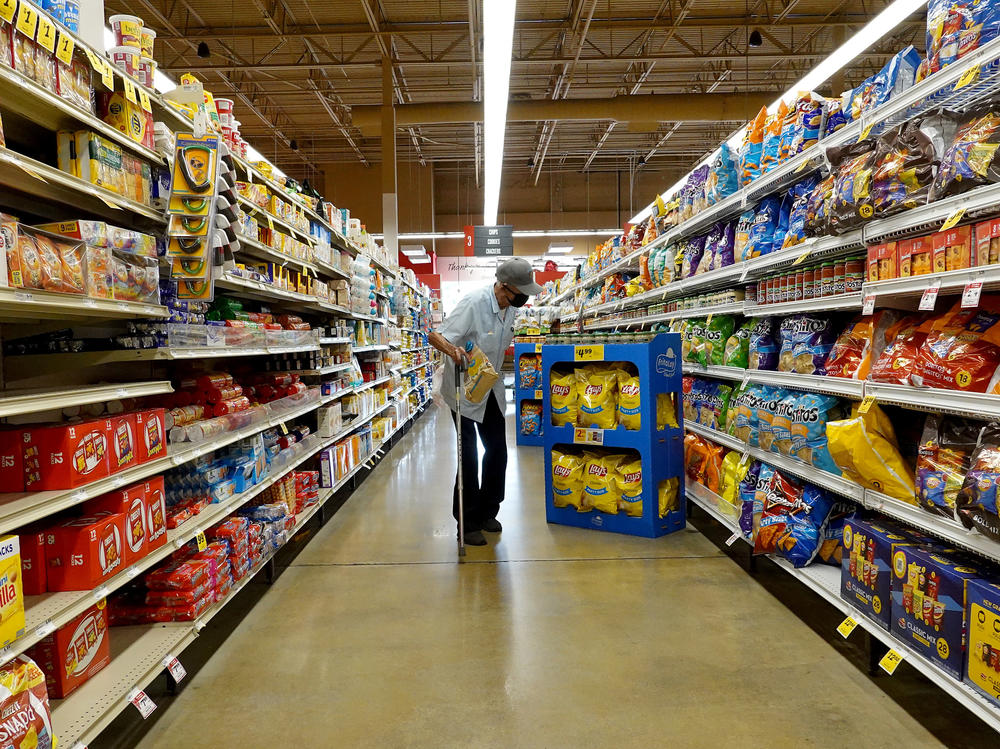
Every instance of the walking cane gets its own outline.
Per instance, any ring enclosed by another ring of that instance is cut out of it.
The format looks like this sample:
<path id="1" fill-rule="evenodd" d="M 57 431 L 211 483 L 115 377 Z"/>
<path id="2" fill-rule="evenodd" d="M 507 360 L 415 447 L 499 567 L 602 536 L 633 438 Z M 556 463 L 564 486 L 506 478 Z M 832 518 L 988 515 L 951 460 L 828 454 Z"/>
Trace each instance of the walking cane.
<path id="1" fill-rule="evenodd" d="M 457 478 L 458 486 L 458 554 L 460 563 L 466 554 L 464 538 L 464 486 L 462 440 L 462 421 L 461 406 L 463 373 L 465 372 L 465 364 L 464 359 L 456 365 L 456 373 L 455 377 L 456 387 L 456 395 L 458 466 Z M 468 349 L 470 344 L 466 344 Z"/>

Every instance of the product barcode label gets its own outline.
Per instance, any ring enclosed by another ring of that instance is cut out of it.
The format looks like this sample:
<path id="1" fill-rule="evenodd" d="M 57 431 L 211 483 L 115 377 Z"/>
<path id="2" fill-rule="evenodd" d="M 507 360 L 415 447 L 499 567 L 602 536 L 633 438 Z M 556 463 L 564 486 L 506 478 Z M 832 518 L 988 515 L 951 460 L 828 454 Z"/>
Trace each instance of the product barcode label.
<path id="1" fill-rule="evenodd" d="M 167 655 L 162 662 L 164 666 L 169 672 L 175 683 L 180 683 L 186 676 L 186 670 L 176 657 L 172 655 Z"/>
<path id="2" fill-rule="evenodd" d="M 156 709 L 156 705 L 148 695 L 143 690 L 135 689 L 129 694 L 129 700 L 137 709 L 144 719 L 148 718 Z"/>

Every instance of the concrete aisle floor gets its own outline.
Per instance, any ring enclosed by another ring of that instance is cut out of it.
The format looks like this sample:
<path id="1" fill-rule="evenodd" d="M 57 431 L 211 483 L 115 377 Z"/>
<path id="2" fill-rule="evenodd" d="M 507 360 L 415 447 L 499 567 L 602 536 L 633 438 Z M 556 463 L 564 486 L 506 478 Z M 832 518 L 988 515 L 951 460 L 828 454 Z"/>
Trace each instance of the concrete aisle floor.
<path id="1" fill-rule="evenodd" d="M 860 671 L 699 533 L 691 529 L 656 541 L 546 525 L 542 501 L 543 467 L 540 448 L 511 449 L 507 497 L 500 516 L 506 530 L 487 547 L 469 549 L 468 565 L 457 566 L 450 504 L 455 452 L 451 419 L 431 409 L 296 558 L 162 716 L 140 745 L 144 747 L 620 747 L 933 747 L 942 745 Z"/>

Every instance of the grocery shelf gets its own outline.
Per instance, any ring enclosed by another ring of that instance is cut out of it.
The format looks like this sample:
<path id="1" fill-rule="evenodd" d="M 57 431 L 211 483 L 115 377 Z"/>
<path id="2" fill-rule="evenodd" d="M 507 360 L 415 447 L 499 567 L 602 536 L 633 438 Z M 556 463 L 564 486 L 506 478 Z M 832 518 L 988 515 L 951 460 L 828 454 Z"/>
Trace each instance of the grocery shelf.
<path id="1" fill-rule="evenodd" d="M 400 374 L 404 375 L 408 373 L 426 367 L 432 363 L 428 361 L 413 365 L 408 367 L 400 370 Z M 1 400 L 0 404 L 2 404 Z"/>
<path id="2" fill-rule="evenodd" d="M 702 366 L 696 363 L 685 363 L 681 366 L 685 374 L 690 374 L 730 380 L 743 380 L 746 376 L 747 370 L 737 367 L 714 365 Z"/>
<path id="3" fill-rule="evenodd" d="M 387 275 L 395 277 L 397 271 L 381 261 L 367 254 L 367 253 L 356 246 L 354 246 L 356 253 L 365 260 L 370 261 L 372 265 Z"/>
<path id="4" fill-rule="evenodd" d="M 358 316 L 345 307 L 337 305 L 325 300 L 315 298 L 309 308 L 313 310 L 319 310 L 336 313 L 352 319 L 359 319 Z"/>
<path id="5" fill-rule="evenodd" d="M 269 229 L 280 229 L 283 233 L 308 244 L 314 244 L 317 240 L 305 231 L 272 214 L 245 197 L 241 195 L 236 195 L 237 201 L 243 208 L 246 213 L 259 216 L 266 224 Z"/>
<path id="6" fill-rule="evenodd" d="M 85 296 L 10 287 L 0 287 L 0 320 L 20 321 L 46 319 L 69 320 L 125 319 L 140 318 L 166 318 L 169 311 L 162 305 L 120 300 L 98 299 Z"/>
<path id="7" fill-rule="evenodd" d="M 376 387 L 389 381 L 391 377 L 387 375 L 363 384 L 354 388 L 356 392 L 361 392 Z"/>
<path id="8" fill-rule="evenodd" d="M 264 260 L 274 262 L 284 266 L 289 265 L 300 272 L 304 270 L 310 271 L 315 276 L 325 275 L 320 265 L 283 253 L 247 236 L 239 234 L 240 254 L 244 254 Z"/>
<path id="9" fill-rule="evenodd" d="M 386 351 L 390 348 L 388 344 L 372 344 L 374 345 L 356 346 L 351 349 L 354 354 L 361 353 L 382 351 Z"/>
<path id="10" fill-rule="evenodd" d="M 255 181 L 266 185 L 280 197 L 287 200 L 305 213 L 311 220 L 315 221 L 334 234 L 333 227 L 318 213 L 296 198 L 294 194 L 288 192 L 283 185 L 272 179 L 267 177 L 243 158 L 234 154 L 230 154 L 234 164 L 250 177 L 249 181 Z"/>
<path id="11" fill-rule="evenodd" d="M 342 337 L 320 338 L 319 345 L 332 345 L 347 344 L 351 343 L 351 338 L 346 336 Z"/>
<path id="12" fill-rule="evenodd" d="M 247 348 L 235 347 L 165 347 L 150 349 L 134 349 L 43 354 L 10 355 L 4 358 L 15 361 L 25 369 L 38 367 L 41 371 L 51 369 L 54 364 L 59 370 L 67 366 L 88 367 L 121 362 L 166 360 L 171 361 L 259 356 L 319 351 L 319 344 L 305 344 L 297 346 L 280 346 Z"/>
<path id="13" fill-rule="evenodd" d="M 346 280 L 350 280 L 352 278 L 352 274 L 321 259 L 315 259 L 315 264 L 335 278 Z"/>
<path id="14" fill-rule="evenodd" d="M 815 375 L 759 370 L 747 370 L 746 381 L 762 384 L 766 384 L 781 387 L 840 396 L 856 400 L 861 400 L 867 392 L 868 385 L 864 381 L 830 376 Z"/>
<path id="15" fill-rule="evenodd" d="M 862 231 L 858 230 L 839 236 L 828 236 L 809 238 L 797 245 L 779 250 L 736 264 L 742 267 L 740 278 L 747 281 L 762 278 L 770 274 L 801 264 L 809 265 L 819 260 L 824 260 L 841 255 L 854 250 L 865 250 L 865 244 Z"/>
<path id="16" fill-rule="evenodd" d="M 232 275 L 227 275 L 214 280 L 216 288 L 239 293 L 246 298 L 264 302 L 309 308 L 314 306 L 318 301 L 314 296 L 284 290 L 268 284 Z"/>
<path id="17" fill-rule="evenodd" d="M 344 362 L 316 369 L 286 370 L 290 373 L 306 376 L 321 376 L 349 369 L 353 366 L 351 362 Z"/>
<path id="18" fill-rule="evenodd" d="M 0 393 L 0 419 L 16 415 L 34 413 L 102 402 L 118 399 L 135 398 L 173 392 L 173 388 L 169 380 L 126 383 L 108 383 L 55 391 L 50 389 L 8 390 Z"/>
<path id="19" fill-rule="evenodd" d="M 426 348 L 429 348 L 429 344 L 425 344 L 417 347 L 406 348 L 402 348 L 399 350 L 403 353 L 410 353 L 422 350 Z"/>
<path id="20" fill-rule="evenodd" d="M 877 402 L 902 406 L 918 410 L 945 413 L 986 420 L 1000 419 L 1000 396 L 970 392 L 932 388 L 920 388 L 908 385 L 886 384 L 870 382 L 865 382 L 865 394 L 873 396 Z"/>
<path id="21" fill-rule="evenodd" d="M 902 298 L 919 296 L 935 283 L 939 283 L 940 294 L 961 293 L 966 285 L 971 282 L 981 282 L 984 289 L 1000 289 L 1000 265 L 990 265 L 951 271 L 900 278 L 882 281 L 866 282 L 863 286 L 863 295 L 874 295 L 880 306 L 885 306 L 895 298 Z"/>
<path id="22" fill-rule="evenodd" d="M 855 292 L 795 301 L 759 305 L 746 303 L 745 315 L 749 317 L 763 317 L 778 316 L 808 312 L 858 309 L 862 308 L 863 298 L 862 292 Z"/>
<path id="23" fill-rule="evenodd" d="M 1000 184 L 990 184 L 975 188 L 966 192 L 910 209 L 888 218 L 875 220 L 865 225 L 863 229 L 865 242 L 871 244 L 915 234 L 937 232 L 945 221 L 960 209 L 964 211 L 961 223 L 967 223 L 978 218 L 1000 214 Z"/>

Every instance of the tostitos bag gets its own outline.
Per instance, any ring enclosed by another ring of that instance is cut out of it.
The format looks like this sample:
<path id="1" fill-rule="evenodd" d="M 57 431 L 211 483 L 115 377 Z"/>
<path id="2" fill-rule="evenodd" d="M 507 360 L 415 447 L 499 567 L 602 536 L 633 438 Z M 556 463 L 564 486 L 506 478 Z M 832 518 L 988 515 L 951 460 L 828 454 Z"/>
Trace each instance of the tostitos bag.
<path id="1" fill-rule="evenodd" d="M 557 373 L 553 371 L 550 377 L 551 417 L 553 426 L 575 425 L 577 420 L 577 390 L 575 373 Z"/>
<path id="2" fill-rule="evenodd" d="M 623 460 L 624 456 L 620 455 L 599 455 L 595 453 L 584 453 L 587 460 L 584 470 L 583 508 L 585 512 L 592 509 L 608 514 L 617 514 L 621 497 L 621 493 L 616 480 L 616 474 L 619 463 Z"/>
<path id="3" fill-rule="evenodd" d="M 641 459 L 630 460 L 626 458 L 627 461 L 618 465 L 615 477 L 620 495 L 620 508 L 627 515 L 633 517 L 641 517 L 643 513 L 642 494 L 642 466 Z"/>
<path id="4" fill-rule="evenodd" d="M 616 413 L 617 377 L 614 369 L 607 367 L 589 365 L 575 370 L 578 401 L 577 422 L 579 426 L 614 430 L 617 417 Z"/>
<path id="5" fill-rule="evenodd" d="M 640 430 L 641 410 L 640 381 L 638 375 L 634 375 L 625 369 L 616 369 L 618 389 L 617 410 L 617 422 L 628 430 Z"/>
<path id="6" fill-rule="evenodd" d="M 845 478 L 910 504 L 916 504 L 915 493 L 914 472 L 906 463 L 899 450 L 895 432 L 889 419 L 877 405 L 873 405 L 867 413 L 859 414 L 859 403 L 853 403 L 851 417 L 843 420 L 829 422 L 826 427 L 829 452 L 833 460 L 841 469 Z"/>
<path id="7" fill-rule="evenodd" d="M 583 477 L 583 472 L 585 461 L 581 456 L 552 449 L 552 471 L 553 503 L 555 507 L 575 507 L 578 511 L 582 511 Z"/>

